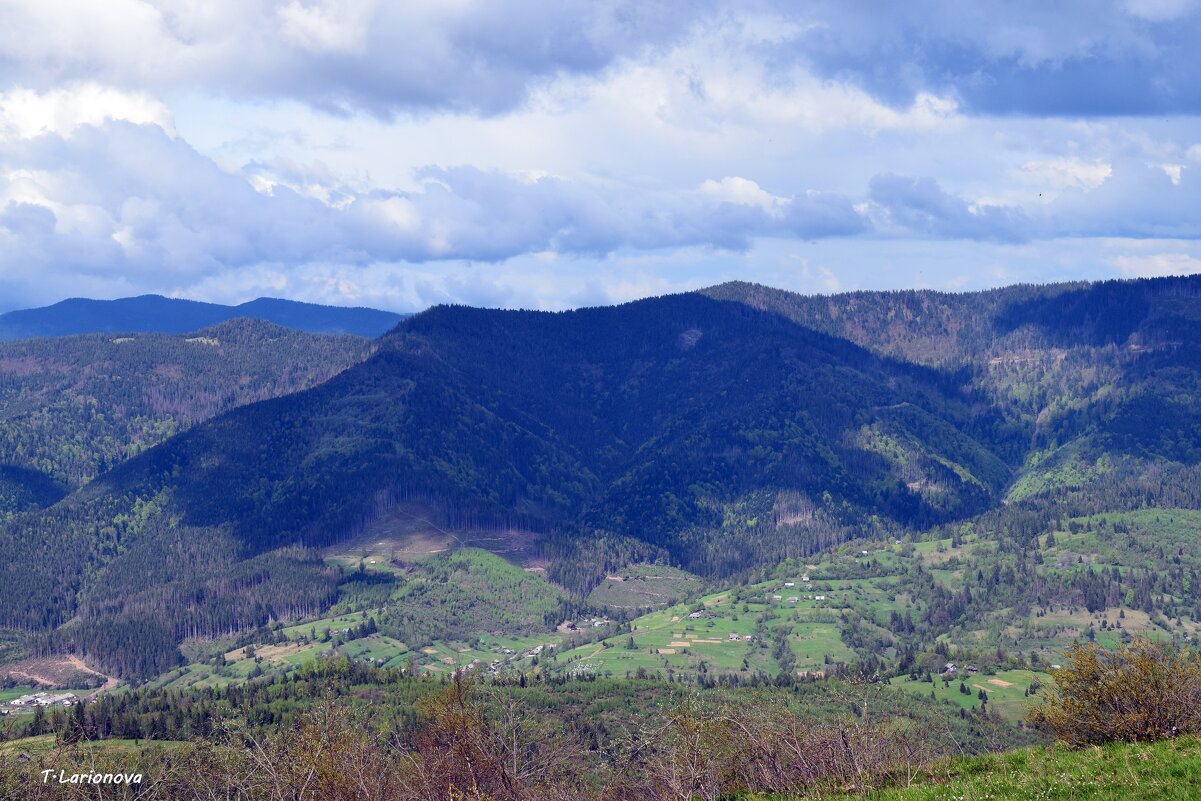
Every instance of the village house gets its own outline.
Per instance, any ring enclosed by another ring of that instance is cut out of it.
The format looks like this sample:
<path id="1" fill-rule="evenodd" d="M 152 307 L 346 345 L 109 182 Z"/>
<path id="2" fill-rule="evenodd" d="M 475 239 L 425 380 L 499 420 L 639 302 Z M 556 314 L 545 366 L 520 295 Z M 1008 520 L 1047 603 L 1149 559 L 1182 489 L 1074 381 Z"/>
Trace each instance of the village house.
<path id="1" fill-rule="evenodd" d="M 23 696 L 14 699 L 9 702 L 11 706 L 18 707 L 37 705 L 41 699 L 45 698 L 48 694 L 44 692 L 40 692 Z"/>
<path id="2" fill-rule="evenodd" d="M 77 696 L 73 693 L 64 693 L 56 695 L 51 695 L 45 691 L 18 697 L 9 702 L 11 706 L 19 707 L 28 706 L 40 706 L 44 707 L 57 705 L 70 706 L 77 702 Z"/>

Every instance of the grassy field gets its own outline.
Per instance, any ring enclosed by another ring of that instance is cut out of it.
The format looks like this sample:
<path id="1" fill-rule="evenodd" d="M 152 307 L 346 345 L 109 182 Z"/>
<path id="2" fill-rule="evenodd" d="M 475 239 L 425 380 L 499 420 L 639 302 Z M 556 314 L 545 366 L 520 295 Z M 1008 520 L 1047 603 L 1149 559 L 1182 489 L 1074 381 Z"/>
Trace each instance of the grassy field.
<path id="1" fill-rule="evenodd" d="M 640 609 L 664 606 L 697 592 L 703 586 L 700 578 L 683 570 L 661 565 L 635 564 L 607 577 L 588 595 L 587 600 L 591 604 L 619 609 Z"/>
<path id="2" fill-rule="evenodd" d="M 114 738 L 110 739 L 79 743 L 80 748 L 130 753 L 149 748 L 167 748 L 185 745 L 185 743 L 165 740 L 139 740 Z M 0 755 L 25 754 L 36 756 L 53 751 L 56 747 L 56 737 L 53 733 L 0 742 Z"/>
<path id="3" fill-rule="evenodd" d="M 1151 744 L 1116 744 L 1073 751 L 1057 747 L 1024 749 L 993 755 L 951 761 L 906 787 L 876 788 L 867 796 L 878 801 L 1173 801 L 1201 798 L 1201 739 L 1180 738 Z M 823 801 L 846 801 L 865 797 L 861 795 L 842 794 L 822 797 Z"/>
<path id="4" fill-rule="evenodd" d="M 848 661 L 855 655 L 841 640 L 842 609 L 852 603 L 883 602 L 883 595 L 866 583 L 813 579 L 807 583 L 800 576 L 702 596 L 696 603 L 678 604 L 633 620 L 631 631 L 560 653 L 554 665 L 574 673 L 599 673 L 619 676 L 640 670 L 665 674 L 683 671 L 718 672 L 778 672 L 779 664 L 773 653 L 773 643 L 784 637 L 796 659 L 797 672 L 822 672 L 830 662 Z"/>
<path id="5" fill-rule="evenodd" d="M 31 686 L 25 687 L 18 687 L 7 689 L 0 689 L 0 704 L 6 703 L 11 700 L 34 692 L 39 691 Z"/>
<path id="6" fill-rule="evenodd" d="M 1022 721 L 1031 703 L 1038 703 L 1037 692 L 1034 698 L 1027 696 L 1026 692 L 1036 680 L 1044 689 L 1053 685 L 1050 674 L 1021 670 L 1009 670 L 987 675 L 980 673 L 963 675 L 947 680 L 936 676 L 932 682 L 915 680 L 905 677 L 898 677 L 891 680 L 891 684 L 907 692 L 929 698 L 933 692 L 933 698 L 967 709 L 978 708 L 982 702 L 978 694 L 982 689 L 986 695 L 988 708 L 1012 722 Z M 967 688 L 968 693 L 961 692 L 960 684 Z"/>

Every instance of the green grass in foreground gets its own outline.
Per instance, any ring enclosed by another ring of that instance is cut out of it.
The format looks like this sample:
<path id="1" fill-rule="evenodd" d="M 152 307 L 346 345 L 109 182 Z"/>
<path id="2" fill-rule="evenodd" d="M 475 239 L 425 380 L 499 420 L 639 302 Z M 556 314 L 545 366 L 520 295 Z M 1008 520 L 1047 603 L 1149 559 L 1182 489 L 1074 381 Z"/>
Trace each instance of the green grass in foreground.
<path id="1" fill-rule="evenodd" d="M 1075 801 L 1175 801 L 1201 798 L 1201 738 L 1184 737 L 1150 744 L 1113 744 L 1073 751 L 1060 747 L 1042 747 L 971 758 L 954 760 L 909 786 L 883 789 L 865 796 L 880 801 L 1051 801 L 1059 799 Z M 860 795 L 823 796 L 826 801 L 861 799 Z"/>

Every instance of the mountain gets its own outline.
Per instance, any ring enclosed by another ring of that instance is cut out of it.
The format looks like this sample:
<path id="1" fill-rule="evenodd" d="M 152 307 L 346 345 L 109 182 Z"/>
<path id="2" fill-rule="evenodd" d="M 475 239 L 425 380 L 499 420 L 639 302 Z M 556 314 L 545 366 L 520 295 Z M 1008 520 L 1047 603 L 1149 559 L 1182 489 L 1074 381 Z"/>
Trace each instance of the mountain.
<path id="1" fill-rule="evenodd" d="M 180 438 L 111 475 L 114 487 L 131 488 L 168 469 L 179 478 L 171 490 L 186 522 L 202 525 L 231 524 L 260 549 L 296 541 L 326 545 L 362 514 L 367 499 L 379 492 L 428 495 L 464 515 L 521 522 L 539 530 L 565 526 L 640 540 L 698 562 L 697 528 L 721 527 L 725 506 L 762 491 L 794 490 L 817 504 L 825 491 L 832 516 L 855 520 L 869 513 L 913 524 L 959 517 L 987 507 L 1008 482 L 1009 469 L 982 444 L 995 420 L 937 372 L 888 360 L 768 314 L 691 294 L 616 306 L 555 314 L 440 307 L 413 318 L 384 340 L 375 356 L 315 390 L 248 408 Z M 239 488 L 271 481 L 270 499 Z M 890 461 L 883 440 L 908 457 Z"/>
<path id="2" fill-rule="evenodd" d="M 688 294 L 605 308 L 554 314 L 437 307 L 408 320 L 381 341 L 375 355 L 314 389 L 239 408 L 177 436 L 116 468 L 44 514 L 17 519 L 1 535 L 4 581 L 23 590 L 0 609 L 2 622 L 16 627 L 58 625 L 78 610 L 81 624 L 112 649 L 135 630 L 143 641 L 224 631 L 325 603 L 330 585 L 307 547 L 328 545 L 354 533 L 389 498 L 423 498 L 444 508 L 443 521 L 470 520 L 535 531 L 557 581 L 584 593 L 607 569 L 639 557 L 668 559 L 709 575 L 725 575 L 789 555 L 809 553 L 866 528 L 929 524 L 981 511 L 997 501 L 1009 480 L 1009 467 L 985 445 L 996 421 L 987 408 L 937 372 L 878 357 L 856 346 L 739 304 Z M 49 555 L 65 550 L 83 558 L 60 564 Z M 168 552 L 188 571 L 161 569 Z M 243 586 L 230 573 L 261 576 Z M 175 599 L 194 598 L 184 610 Z"/>
<path id="3" fill-rule="evenodd" d="M 142 333 L 115 337 L 99 334 L 0 342 L 0 517 L 31 507 L 45 506 L 121 462 L 198 423 L 235 406 L 296 391 L 317 384 L 366 357 L 374 346 L 362 337 L 309 334 L 253 319 L 235 319 L 185 335 Z"/>
<path id="4" fill-rule="evenodd" d="M 310 389 L 229 410 L 123 462 L 51 507 L 16 517 L 0 531 L 0 583 L 15 589 L 0 600 L 0 625 L 41 634 L 46 649 L 70 644 L 111 671 L 150 676 L 180 659 L 174 644 L 318 614 L 341 594 L 339 569 L 318 551 L 378 526 L 397 506 L 418 501 L 431 511 L 432 527 L 492 529 L 498 539 L 517 540 L 549 578 L 580 599 L 605 576 L 632 563 L 670 563 L 717 581 L 736 581 L 788 559 L 826 553 L 848 540 L 936 536 L 951 542 L 970 536 L 977 580 L 970 590 L 963 557 L 888 564 L 893 599 L 904 593 L 918 622 L 893 633 L 916 649 L 970 621 L 991 627 L 1031 599 L 1131 596 L 1153 610 L 1193 608 L 1189 554 L 1160 552 L 1140 534 L 1123 551 L 1139 559 L 1138 575 L 1093 574 L 1042 562 L 1042 537 L 1100 514 L 1201 506 L 1201 352 L 1201 279 L 1159 279 L 1045 287 L 1016 287 L 974 294 L 866 293 L 812 299 L 742 283 L 611 307 L 552 313 L 436 307 L 406 320 L 379 341 L 372 356 Z M 877 636 L 871 628 L 841 627 L 855 649 Z"/>
<path id="5" fill-rule="evenodd" d="M 998 446 L 1008 459 L 1022 459 L 1023 470 L 1010 489 L 1010 500 L 1054 490 L 1078 488 L 1109 473 L 1142 469 L 1162 462 L 1193 465 L 1201 460 L 1201 276 L 1045 286 L 1022 285 L 984 292 L 956 294 L 927 291 L 863 292 L 814 298 L 746 283 L 731 283 L 705 290 L 707 296 L 746 304 L 856 343 L 876 353 L 934 367 L 955 375 L 1004 417 L 1011 436 Z"/>
<path id="6" fill-rule="evenodd" d="M 367 337 L 377 337 L 393 327 L 407 315 L 361 307 L 337 307 L 262 297 L 236 306 L 231 306 L 151 295 L 113 300 L 69 299 L 46 307 L 14 311 L 0 315 L 0 340 L 64 336 L 97 332 L 114 333 L 150 332 L 169 333 L 188 333 L 234 318 L 254 318 L 310 333 L 351 334 Z"/>

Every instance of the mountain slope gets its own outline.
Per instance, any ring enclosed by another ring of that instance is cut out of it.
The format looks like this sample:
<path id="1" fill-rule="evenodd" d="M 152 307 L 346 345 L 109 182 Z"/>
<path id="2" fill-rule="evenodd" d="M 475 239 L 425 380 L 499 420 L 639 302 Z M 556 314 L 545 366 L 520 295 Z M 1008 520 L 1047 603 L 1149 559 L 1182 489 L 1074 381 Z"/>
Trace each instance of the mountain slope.
<path id="1" fill-rule="evenodd" d="M 366 493 L 382 490 L 428 493 L 477 514 L 527 518 L 538 526 L 584 526 L 679 550 L 681 534 L 693 526 L 722 527 L 721 505 L 773 486 L 817 497 L 826 492 L 850 519 L 861 511 L 915 523 L 958 516 L 986 507 L 1008 480 L 1008 470 L 971 432 L 992 422 L 938 374 L 876 357 L 854 346 L 742 307 L 688 295 L 557 315 L 440 307 L 415 318 L 384 341 L 377 356 L 310 392 L 251 407 L 196 430 L 114 474 L 109 481 L 126 488 L 169 469 L 180 478 L 171 488 L 185 521 L 199 525 L 232 524 L 267 547 L 298 539 L 323 545 L 360 513 Z M 257 484 L 271 491 L 238 491 Z"/>
<path id="2" fill-rule="evenodd" d="M 521 525 L 540 534 L 554 577 L 584 592 L 612 565 L 654 555 L 712 575 L 725 575 L 788 555 L 808 553 L 861 531 L 958 518 L 994 504 L 1009 481 L 1009 469 L 985 444 L 995 421 L 986 408 L 934 371 L 895 362 L 743 305 L 684 294 L 610 308 L 554 314 L 441 307 L 416 316 L 380 342 L 377 354 L 314 389 L 232 410 L 130 460 L 44 513 L 17 519 L 0 533 L 0 549 L 9 555 L 0 578 L 24 590 L 0 607 L 0 622 L 17 627 L 58 626 L 76 610 L 89 654 L 151 626 L 157 639 L 220 632 L 320 605 L 329 588 L 311 554 L 292 546 L 325 546 L 352 533 L 388 498 L 419 496 L 442 506 L 446 519 Z M 187 571 L 163 569 L 165 553 L 186 554 Z M 221 582 L 230 574 L 261 577 L 255 584 Z M 65 564 L 52 558 L 60 550 L 87 557 Z"/>
<path id="3" fill-rule="evenodd" d="M 316 384 L 369 355 L 371 343 L 359 337 L 311 335 L 255 320 L 240 319 L 222 323 L 191 335 L 140 334 L 116 337 L 98 334 L 0 343 L 0 502 L 0 515 L 58 499 L 51 487 L 77 487 L 124 460 L 197 423 L 234 406 L 302 389 Z M 4 488 L 22 486 L 25 492 Z"/>
<path id="4" fill-rule="evenodd" d="M 1014 485 L 1013 499 L 1080 486 L 1126 462 L 1145 467 L 1163 462 L 1190 465 L 1201 463 L 1201 276 L 1045 286 L 1017 286 L 977 293 L 953 294 L 928 291 L 862 292 L 814 298 L 746 283 L 731 283 L 705 290 L 708 296 L 746 304 L 853 341 L 877 353 L 953 371 L 1005 417 L 1011 436 L 997 445 L 1008 458 L 1025 460 L 1024 477 Z"/>
<path id="5" fill-rule="evenodd" d="M 249 317 L 312 333 L 352 334 L 369 337 L 379 336 L 397 324 L 406 315 L 366 308 L 336 307 L 263 297 L 235 306 L 231 306 L 151 295 L 111 300 L 69 299 L 46 307 L 14 311 L 0 315 L 0 340 L 63 336 L 98 332 L 115 333 L 148 332 L 185 334 L 235 318 Z"/>

